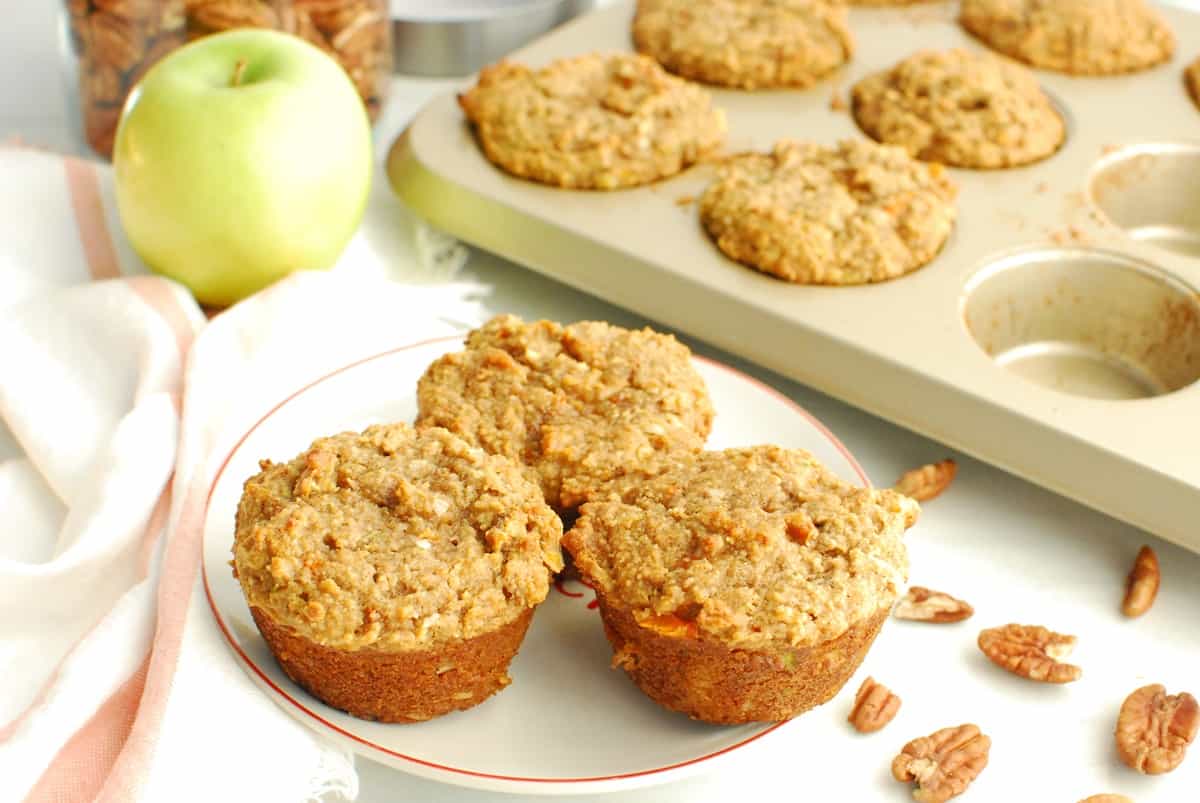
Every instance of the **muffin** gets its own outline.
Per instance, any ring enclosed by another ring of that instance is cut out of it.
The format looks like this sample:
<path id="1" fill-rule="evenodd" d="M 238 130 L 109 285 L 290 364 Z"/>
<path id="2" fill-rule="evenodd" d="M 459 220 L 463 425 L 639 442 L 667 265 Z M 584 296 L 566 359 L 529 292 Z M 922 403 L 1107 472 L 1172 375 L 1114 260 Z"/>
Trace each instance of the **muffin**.
<path id="1" fill-rule="evenodd" d="M 1076 75 L 1115 75 L 1149 69 L 1170 59 L 1175 49 L 1175 36 L 1161 14 L 1144 0 L 962 0 L 959 19 L 962 27 L 992 49 L 1035 67 Z"/>
<path id="2" fill-rule="evenodd" d="M 780 140 L 770 153 L 748 153 L 727 159 L 699 200 L 700 222 L 719 249 L 731 259 L 778 278 L 801 284 L 852 285 L 890 280 L 916 270 L 934 259 L 951 233 L 956 217 L 956 188 L 941 165 L 918 162 L 903 149 L 859 139 L 846 140 L 833 147 L 791 140 Z"/>
<path id="3" fill-rule="evenodd" d="M 692 363 L 690 351 L 673 337 L 646 329 L 630 330 L 600 322 L 580 322 L 565 326 L 549 321 L 527 323 L 514 316 L 502 314 L 468 335 L 464 351 L 445 355 L 430 366 L 418 382 L 418 426 L 442 426 L 491 453 L 502 455 L 526 466 L 529 477 L 540 486 L 549 505 L 567 514 L 594 488 L 616 477 L 651 477 L 678 456 L 700 451 L 711 428 L 713 411 L 705 384 Z"/>
<path id="4" fill-rule="evenodd" d="M 320 700 L 360 718 L 391 722 L 415 722 L 476 705 L 510 683 L 507 671 L 538 605 L 546 597 L 552 572 L 561 570 L 561 523 L 519 467 L 504 458 L 486 454 L 445 430 L 390 424 L 316 440 L 306 451 L 287 463 L 261 462 L 261 472 L 246 481 L 237 512 L 233 567 L 256 624 L 285 673 Z"/>
<path id="5" fill-rule="evenodd" d="M 505 60 L 482 70 L 475 86 L 459 96 L 459 105 L 472 125 L 487 159 L 512 175 L 561 188 L 609 190 L 643 185 L 673 175 L 706 157 L 723 143 L 727 125 L 722 111 L 714 107 L 708 91 L 668 74 L 651 59 L 631 53 L 588 54 L 556 61 L 538 70 Z"/>
<path id="6" fill-rule="evenodd" d="M 892 607 L 906 576 L 907 560 L 901 534 L 918 518 L 918 503 L 893 491 L 863 489 L 840 480 L 805 451 L 761 446 L 703 453 L 646 482 L 616 481 L 581 507 L 579 520 L 563 540 L 583 579 L 596 589 L 605 632 L 614 650 L 613 659 L 649 697 L 665 707 L 703 721 L 722 724 L 785 720 L 831 699 L 858 667 Z"/>
<path id="7" fill-rule="evenodd" d="M 853 114 L 862 130 L 877 141 L 900 146 L 918 159 L 969 168 L 1005 168 L 1037 162 L 1055 153 L 1065 140 L 1066 128 L 1063 119 L 1039 85 L 1035 75 L 1025 67 L 993 55 L 961 49 L 918 52 L 889 69 L 864 78 L 853 88 Z"/>
<path id="8" fill-rule="evenodd" d="M 833 0 L 639 0 L 632 26 L 633 41 L 638 51 L 654 58 L 672 73 L 700 82 L 737 89 L 806 88 L 834 72 L 853 56 L 853 40 L 844 6 Z"/>

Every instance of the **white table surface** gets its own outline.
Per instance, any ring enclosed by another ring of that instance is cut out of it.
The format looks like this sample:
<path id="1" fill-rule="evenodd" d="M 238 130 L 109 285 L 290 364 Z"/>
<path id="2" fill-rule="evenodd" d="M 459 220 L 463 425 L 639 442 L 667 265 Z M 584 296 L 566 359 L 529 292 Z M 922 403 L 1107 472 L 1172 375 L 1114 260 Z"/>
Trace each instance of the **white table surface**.
<path id="1" fill-rule="evenodd" d="M 1054 561 L 1071 562 L 1070 573 L 1093 572 L 1095 583 L 1073 583 L 1067 605 L 1117 605 L 1121 580 L 1140 543 L 1154 544 L 1165 564 L 1164 590 L 1200 587 L 1200 558 L 965 456 L 955 455 L 961 466 L 958 480 L 946 496 L 930 504 L 914 536 L 914 579 L 920 580 L 919 561 L 923 550 L 947 550 L 975 567 L 983 584 L 990 561 L 1011 561 L 1029 581 L 1029 593 L 1053 597 L 1058 570 Z M 64 151 L 77 150 L 57 50 L 54 16 L 59 4 L 47 0 L 10 2 L 0 39 L 0 142 L 10 137 Z M 587 798 L 592 801 L 720 801 L 744 798 L 799 801 L 909 799 L 899 784 L 886 793 L 856 791 L 855 778 L 829 778 L 823 774 L 821 757 L 789 757 L 784 740 L 749 758 L 745 767 L 764 767 L 764 774 L 730 771 L 644 791 Z M 948 449 L 814 391 L 692 341 L 695 349 L 737 366 L 776 387 L 812 412 L 839 436 L 878 484 L 887 484 L 907 468 L 954 454 Z M 486 306 L 530 318 L 603 319 L 627 326 L 643 325 L 642 319 L 486 253 L 473 251 L 464 275 L 495 287 Z M 1102 791 L 1122 791 L 1140 802 L 1200 800 L 1199 743 L 1175 781 L 1137 778 L 1099 747 L 1100 762 L 1089 769 L 1087 785 L 1069 800 Z M 427 801 L 431 803 L 478 803 L 526 799 L 458 789 L 416 779 L 370 761 L 360 760 L 361 801 Z M 1200 609 L 1163 601 L 1144 621 L 1151 632 L 1177 641 L 1179 666 L 1149 668 L 1168 678 L 1187 677 L 1193 694 L 1200 693 Z M 399 78 L 377 129 L 377 153 L 380 159 L 405 122 L 425 99 L 457 82 Z M 887 730 L 875 737 L 887 742 L 886 754 L 925 730 Z M 963 800 L 995 801 L 982 780 Z M 1049 770 L 1033 768 L 1029 781 L 1029 800 L 1051 799 L 1037 793 L 1037 774 Z M 969 598 L 973 579 L 961 576 L 954 588 Z M 1017 598 L 1027 591 L 1013 588 L 1015 614 L 1030 608 Z M 1079 737 L 1101 745 L 1109 736 L 1100 732 Z M 971 659 L 970 671 L 987 671 L 984 661 Z M 862 774 L 873 778 L 886 768 L 867 766 Z M 1029 721 L 1026 733 L 1033 735 L 1043 725 Z M 1111 712 L 1102 712 L 1098 719 L 1111 727 Z M 964 680 L 962 688 L 947 688 L 948 695 L 971 688 Z M 1200 52 L 1200 43 L 1182 43 L 1184 48 Z M 846 692 L 830 705 L 846 705 Z M 1199 520 L 1198 511 L 1179 511 Z"/>

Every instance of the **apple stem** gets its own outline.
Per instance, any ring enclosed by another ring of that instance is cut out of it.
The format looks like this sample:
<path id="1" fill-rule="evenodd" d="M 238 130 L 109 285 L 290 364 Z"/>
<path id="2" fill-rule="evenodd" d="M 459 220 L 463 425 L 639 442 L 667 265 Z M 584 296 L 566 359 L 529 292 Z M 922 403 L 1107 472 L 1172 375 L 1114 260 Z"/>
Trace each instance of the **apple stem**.
<path id="1" fill-rule="evenodd" d="M 241 82 L 248 62 L 244 59 L 239 59 L 235 66 L 231 82 L 231 87 L 237 87 Z"/>

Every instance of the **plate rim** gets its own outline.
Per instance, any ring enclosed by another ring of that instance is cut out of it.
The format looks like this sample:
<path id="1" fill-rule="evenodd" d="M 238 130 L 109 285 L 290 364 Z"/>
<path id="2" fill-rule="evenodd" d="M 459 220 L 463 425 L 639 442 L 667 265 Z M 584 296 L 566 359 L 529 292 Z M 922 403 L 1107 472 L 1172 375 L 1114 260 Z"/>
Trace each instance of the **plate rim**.
<path id="1" fill-rule="evenodd" d="M 278 684 L 246 653 L 231 632 L 220 611 L 210 586 L 203 533 L 199 543 L 202 584 L 209 609 L 225 641 L 254 680 L 269 687 L 274 693 L 270 697 L 291 716 L 312 729 L 351 742 L 354 750 L 370 758 L 377 757 L 394 766 L 397 760 L 414 767 L 414 773 L 433 781 L 444 780 L 461 786 L 482 783 L 495 790 L 552 792 L 569 788 L 578 793 L 596 793 L 628 785 L 629 781 L 651 778 L 656 782 L 669 782 L 678 771 L 719 758 L 759 740 L 794 721 L 790 720 L 774 723 L 740 741 L 709 753 L 663 766 L 627 773 L 567 778 L 528 777 L 484 772 L 446 765 L 402 753 L 358 735 L 325 718 Z M 228 448 L 213 475 L 206 492 L 202 519 L 206 530 L 213 496 L 233 457 L 254 432 L 289 403 L 318 385 L 365 364 L 401 353 L 436 344 L 462 340 L 463 332 L 416 341 L 349 362 L 306 383 L 269 408 Z M 797 402 L 772 386 L 730 365 L 693 352 L 692 359 L 724 372 L 781 402 L 804 419 L 838 451 L 865 487 L 872 487 L 865 471 L 851 452 L 823 423 Z"/>

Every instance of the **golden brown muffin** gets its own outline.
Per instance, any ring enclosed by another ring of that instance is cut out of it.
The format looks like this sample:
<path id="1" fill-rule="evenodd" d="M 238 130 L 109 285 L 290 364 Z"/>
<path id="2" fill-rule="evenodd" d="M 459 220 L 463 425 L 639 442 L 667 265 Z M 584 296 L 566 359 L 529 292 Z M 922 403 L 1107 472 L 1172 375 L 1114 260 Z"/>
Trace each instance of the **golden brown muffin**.
<path id="1" fill-rule="evenodd" d="M 693 366 L 690 351 L 673 337 L 646 329 L 634 331 L 600 322 L 581 322 L 565 326 L 549 321 L 527 323 L 512 315 L 502 315 L 467 335 L 465 351 L 446 355 L 433 363 L 418 382 L 418 426 L 442 426 L 493 453 L 503 455 L 527 466 L 530 477 L 541 486 L 547 502 L 564 513 L 579 504 L 592 488 L 619 476 L 646 477 L 658 472 L 678 455 L 700 451 L 710 430 L 713 412 L 705 384 Z"/>
<path id="2" fill-rule="evenodd" d="M 580 518 L 563 540 L 583 579 L 597 590 L 605 631 L 614 651 L 613 666 L 623 668 L 643 691 L 661 705 L 707 722 L 726 724 L 787 719 L 831 699 L 858 667 L 895 601 L 908 567 L 901 536 L 919 515 L 916 502 L 893 491 L 865 490 L 840 480 L 805 451 L 763 446 L 702 453 L 647 481 L 617 480 L 582 506 Z"/>
<path id="3" fill-rule="evenodd" d="M 1110 75 L 1142 71 L 1171 59 L 1176 38 L 1161 14 L 1144 0 L 961 0 L 960 21 L 962 27 L 992 49 L 1035 67 L 1078 75 Z"/>
<path id="4" fill-rule="evenodd" d="M 459 104 L 474 127 L 487 159 L 515 176 L 563 188 L 609 190 L 643 185 L 676 174 L 720 147 L 727 127 L 723 111 L 714 108 L 708 91 L 668 74 L 651 59 L 631 53 L 589 54 L 556 61 L 538 71 L 506 60 L 482 70 L 475 86 L 459 96 Z"/>
<path id="5" fill-rule="evenodd" d="M 295 459 L 279 465 L 263 460 L 260 473 L 246 481 L 237 512 L 233 569 L 264 639 L 287 674 L 316 697 L 355 716 L 388 722 L 414 722 L 476 705 L 509 683 L 507 668 L 521 642 L 535 607 L 547 594 L 551 573 L 561 569 L 561 523 L 520 468 L 505 458 L 489 455 L 445 430 L 395 424 L 319 439 Z"/>
<path id="6" fill-rule="evenodd" d="M 660 62 L 667 70 L 689 79 L 720 86 L 744 89 L 805 88 L 830 74 L 847 61 L 853 53 L 853 39 L 847 24 L 845 6 L 831 0 L 639 0 L 632 28 L 636 49 Z"/>
<path id="7" fill-rule="evenodd" d="M 940 165 L 917 162 L 900 147 L 880 145 L 866 140 L 846 140 L 833 147 L 786 140 L 778 142 L 770 154 L 746 153 L 726 160 L 699 201 L 701 223 L 718 248 L 732 259 L 761 271 L 798 284 L 850 285 L 889 280 L 914 271 L 934 259 L 952 231 L 956 215 L 955 198 L 957 189 Z"/>
<path id="8" fill-rule="evenodd" d="M 1054 154 L 1066 138 L 1065 123 L 1039 85 L 1032 71 L 994 55 L 961 49 L 918 52 L 888 70 L 866 77 L 853 88 L 853 113 L 862 130 L 877 141 L 900 146 L 918 159 L 969 168 L 1003 168 L 1033 163 Z"/>

